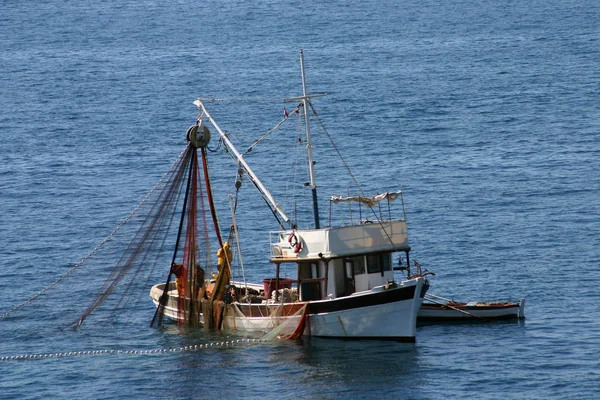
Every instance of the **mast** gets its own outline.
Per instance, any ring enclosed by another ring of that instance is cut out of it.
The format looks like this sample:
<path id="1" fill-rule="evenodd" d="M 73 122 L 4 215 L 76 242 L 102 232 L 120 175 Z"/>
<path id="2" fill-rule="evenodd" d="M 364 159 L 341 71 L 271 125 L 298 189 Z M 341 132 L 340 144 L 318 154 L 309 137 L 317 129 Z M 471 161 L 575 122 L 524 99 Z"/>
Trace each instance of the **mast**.
<path id="1" fill-rule="evenodd" d="M 305 127 L 307 139 L 307 154 L 309 170 L 309 186 L 312 190 L 313 210 L 315 225 L 316 230 L 320 228 L 319 214 L 316 185 L 314 175 L 314 163 L 312 149 L 309 115 L 310 98 L 326 96 L 326 93 L 316 94 L 307 94 L 306 85 L 303 52 L 301 48 L 300 53 L 300 58 L 302 82 L 303 95 L 284 99 L 284 102 L 291 102 L 301 100 L 303 105 L 304 111 Z M 243 157 L 237 150 L 206 109 L 202 101 L 207 99 L 199 98 L 193 102 L 198 108 L 199 112 L 205 115 L 206 117 L 216 129 L 225 144 L 231 151 L 244 168 L 271 205 L 280 216 L 294 228 L 295 224 L 285 213 L 268 190 L 262 183 L 249 166 Z"/>
<path id="2" fill-rule="evenodd" d="M 318 206 L 317 191 L 314 175 L 314 165 L 315 163 L 313 159 L 312 148 L 312 143 L 310 131 L 309 112 L 308 108 L 309 102 L 309 96 L 307 95 L 304 62 L 303 52 L 300 48 L 300 59 L 302 83 L 303 94 L 302 98 L 303 104 L 307 145 L 307 152 L 309 171 L 309 186 L 312 192 L 313 208 L 314 219 L 315 225 L 315 229 L 320 229 L 319 212 Z"/>

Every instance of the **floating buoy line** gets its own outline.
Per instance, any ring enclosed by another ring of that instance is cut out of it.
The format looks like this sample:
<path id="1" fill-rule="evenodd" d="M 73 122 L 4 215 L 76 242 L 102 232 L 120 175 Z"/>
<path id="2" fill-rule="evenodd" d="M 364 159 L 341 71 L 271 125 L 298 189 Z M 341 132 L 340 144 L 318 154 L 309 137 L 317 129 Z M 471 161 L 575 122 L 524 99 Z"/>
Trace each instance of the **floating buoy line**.
<path id="1" fill-rule="evenodd" d="M 190 352 L 204 349 L 219 348 L 230 348 L 236 346 L 254 344 L 268 342 L 264 339 L 238 339 L 237 340 L 210 342 L 210 343 L 186 346 L 175 348 L 162 349 L 142 350 L 119 350 L 107 349 L 101 350 L 79 351 L 53 353 L 35 354 L 28 354 L 12 356 L 0 356 L 0 361 L 13 361 L 20 360 L 43 359 L 55 358 L 78 357 L 100 355 L 145 355 L 175 353 Z"/>
<path id="2" fill-rule="evenodd" d="M 143 222 L 140 230 L 146 226 L 147 230 L 135 236 L 127 250 L 116 266 L 92 304 L 80 318 L 74 329 L 76 329 L 91 312 L 100 305 L 137 261 L 145 258 L 139 255 L 142 245 L 146 245 L 149 250 L 154 243 L 155 233 L 160 231 L 163 222 L 171 221 L 168 204 L 177 204 L 181 190 L 176 190 L 182 187 L 186 175 L 193 177 L 200 174 L 199 164 L 195 150 L 201 148 L 203 168 L 210 203 L 210 185 L 204 151 L 208 143 L 208 138 L 205 145 L 195 133 L 195 141 L 193 146 L 188 145 L 179 155 L 177 159 L 132 212 L 106 237 L 88 254 L 56 280 L 35 294 L 6 312 L 0 314 L 0 320 L 29 304 L 57 285 L 82 266 L 107 243 L 113 239 L 119 230 L 133 218 L 152 195 L 162 189 L 158 195 L 160 207 Z M 280 337 L 281 328 L 277 328 L 261 339 L 242 339 L 212 342 L 173 348 L 138 350 L 125 350 L 109 349 L 21 354 L 16 355 L 0 356 L 0 361 L 10 361 L 107 355 L 144 355 L 191 352 L 211 348 L 231 348 L 266 342 Z M 246 151 L 251 152 L 257 144 L 264 140 L 290 117 L 286 110 L 285 117 L 279 124 L 256 141 Z M 193 180 L 188 177 L 183 209 L 186 210 L 187 195 L 190 190 L 190 182 L 194 182 L 192 193 L 197 195 L 196 183 L 198 179 Z M 221 248 L 223 248 L 214 207 L 210 204 L 213 220 Z M 197 265 L 195 252 L 187 251 L 191 261 L 185 265 Z M 196 220 L 196 210 L 192 209 L 188 218 L 192 221 Z M 219 99 L 211 98 L 210 101 L 244 101 L 233 99 Z M 187 236 L 184 236 L 186 240 L 184 244 L 193 249 L 199 246 L 187 243 Z M 291 113 L 299 115 L 300 104 Z M 197 227 L 192 224 L 190 231 L 195 232 Z M 184 224 L 183 212 L 180 225 Z M 177 257 L 177 246 L 173 258 Z M 198 119 L 201 128 L 201 115 Z M 302 319 L 305 320 L 306 308 Z M 273 102 L 268 99 L 261 102 Z M 209 139 L 211 134 L 206 130 Z M 189 169 L 185 169 L 190 161 Z M 294 338 L 299 335 L 293 334 Z"/>

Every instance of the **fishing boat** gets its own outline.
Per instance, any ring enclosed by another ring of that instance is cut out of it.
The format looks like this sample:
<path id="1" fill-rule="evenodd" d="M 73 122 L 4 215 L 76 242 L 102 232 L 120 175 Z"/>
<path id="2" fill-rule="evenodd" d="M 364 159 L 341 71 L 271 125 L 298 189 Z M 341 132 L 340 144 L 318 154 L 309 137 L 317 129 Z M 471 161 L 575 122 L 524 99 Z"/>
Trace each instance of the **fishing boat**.
<path id="1" fill-rule="evenodd" d="M 471 321 L 492 321 L 497 320 L 520 319 L 525 318 L 525 299 L 521 299 L 517 302 L 506 301 L 484 302 L 460 302 L 438 296 L 431 294 L 427 294 L 418 314 L 418 322 Z"/>
<path id="2" fill-rule="evenodd" d="M 198 110 L 198 121 L 186 132 L 190 157 L 188 188 L 192 188 L 187 195 L 177 241 L 184 249 L 181 262 L 176 248 L 166 282 L 154 285 L 149 293 L 157 309 L 153 323 L 162 321 L 163 316 L 182 324 L 202 325 L 209 328 L 238 331 L 264 332 L 290 338 L 306 336 L 367 339 L 387 339 L 409 342 L 415 342 L 417 316 L 429 286 L 426 275 L 408 273 L 402 279 L 396 280 L 392 266 L 396 257 L 410 265 L 408 236 L 402 191 L 387 191 L 369 196 L 361 192 L 356 196 L 331 196 L 329 225 L 323 227 L 319 215 L 310 124 L 311 114 L 316 115 L 311 100 L 325 94 L 308 94 L 306 87 L 304 58 L 301 50 L 300 61 L 303 95 L 284 100 L 298 104 L 294 113 L 285 112 L 284 121 L 294 114 L 303 122 L 309 181 L 306 185 L 312 192 L 312 210 L 314 226 L 300 227 L 288 216 L 212 116 L 205 105 L 209 99 L 198 98 L 194 103 Z M 216 131 L 220 141 L 237 164 L 239 169 L 258 190 L 280 224 L 280 230 L 265 231 L 265 242 L 269 237 L 270 251 L 267 259 L 272 265 L 272 274 L 264 277 L 262 283 L 249 284 L 244 280 L 232 281 L 231 264 L 235 253 L 242 260 L 234 207 L 232 210 L 232 224 L 228 241 L 223 239 L 215 217 L 205 150 L 210 139 L 211 130 Z M 193 204 L 201 199 L 197 189 L 204 174 L 205 195 L 211 211 L 219 244 L 217 257 L 218 273 L 205 279 L 205 272 L 196 253 L 198 248 L 196 228 L 197 210 Z M 333 224 L 331 215 L 335 206 L 350 214 L 340 225 Z M 197 153 L 202 153 L 202 162 L 194 161 Z M 359 211 L 352 213 L 352 207 L 358 207 Z"/>

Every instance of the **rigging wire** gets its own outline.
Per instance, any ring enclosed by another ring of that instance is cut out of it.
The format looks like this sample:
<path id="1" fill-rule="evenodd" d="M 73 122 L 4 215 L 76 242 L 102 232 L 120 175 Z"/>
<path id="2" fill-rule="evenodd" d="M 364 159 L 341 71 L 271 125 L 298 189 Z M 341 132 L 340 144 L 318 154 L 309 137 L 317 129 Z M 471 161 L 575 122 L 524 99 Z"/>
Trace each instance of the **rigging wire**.
<path id="1" fill-rule="evenodd" d="M 238 168 L 236 172 L 235 181 L 234 188 L 235 186 L 235 197 L 230 191 L 229 196 L 229 206 L 232 218 L 232 222 L 229 229 L 229 232 L 227 241 L 231 244 L 234 238 L 236 242 L 237 252 L 233 255 L 238 254 L 240 259 L 241 275 L 244 275 L 244 282 L 245 280 L 245 274 L 243 264 L 238 232 L 237 231 L 237 225 L 236 216 L 239 198 L 239 191 L 242 185 L 242 183 L 244 172 L 242 165 L 238 161 Z"/>
<path id="2" fill-rule="evenodd" d="M 171 175 L 171 178 L 163 188 L 160 193 L 157 202 L 153 206 L 144 222 L 142 223 L 125 252 L 114 266 L 109 276 L 104 283 L 92 302 L 86 309 L 77 322 L 71 324 L 76 329 L 82 324 L 84 320 L 110 296 L 118 285 L 132 268 L 138 259 L 139 255 L 143 253 L 147 248 L 146 244 L 151 236 L 157 234 L 161 230 L 170 210 L 170 208 L 175 206 L 172 199 L 178 197 L 179 189 L 182 184 L 188 162 L 191 156 L 191 152 L 187 150 L 184 157 L 178 166 Z"/>
<path id="3" fill-rule="evenodd" d="M 126 218 L 105 238 L 89 253 L 84 257 L 70 269 L 49 285 L 13 308 L 0 315 L 0 319 L 2 319 L 26 305 L 32 302 L 62 281 L 84 264 L 90 257 L 98 251 L 137 213 L 142 206 L 167 177 L 172 173 L 173 169 L 178 163 L 185 153 L 185 148 L 172 164 L 169 170 L 163 174 L 163 175 L 150 191 Z"/>
<path id="4" fill-rule="evenodd" d="M 344 165 L 362 196 L 366 197 L 365 193 L 352 172 L 349 166 L 341 154 L 338 148 L 330 135 L 325 127 L 323 122 L 320 118 L 316 110 L 310 101 L 308 103 L 314 115 L 317 119 L 321 127 L 328 138 L 337 154 Z M 385 228 L 379 218 L 377 218 L 377 214 L 375 210 L 371 207 L 370 209 L 381 227 L 387 238 L 390 243 L 394 248 L 396 252 L 399 252 L 390 235 Z"/>
<path id="5" fill-rule="evenodd" d="M 285 230 L 285 227 L 279 217 L 276 210 L 272 206 L 268 200 L 250 174 L 247 174 L 248 178 L 253 185 L 257 190 L 261 197 L 263 199 L 275 218 L 282 230 Z M 235 157 L 224 147 L 225 151 L 233 162 L 237 165 L 239 165 L 239 160 Z M 245 169 L 241 165 L 240 168 Z"/>
<path id="6" fill-rule="evenodd" d="M 281 121 L 274 127 L 249 146 L 247 150 L 243 153 L 241 154 L 242 156 L 252 151 L 259 143 L 263 141 L 270 135 L 277 130 L 289 119 L 291 114 L 286 114 L 285 118 Z M 298 112 L 302 106 L 302 104 L 299 104 L 292 113 L 294 113 L 294 114 Z"/>
<path id="7" fill-rule="evenodd" d="M 283 103 L 286 101 L 283 99 L 247 99 L 225 98 L 219 98 L 212 97 L 208 98 L 197 98 L 202 101 L 217 102 L 221 102 L 242 103 Z"/>
<path id="8" fill-rule="evenodd" d="M 286 181 L 285 194 L 285 202 L 284 207 L 287 209 L 289 205 L 287 202 L 289 197 L 291 197 L 291 202 L 295 211 L 296 203 L 296 184 L 298 177 L 298 171 L 300 163 L 298 155 L 300 153 L 297 149 L 298 145 L 304 144 L 302 137 L 304 133 L 304 129 L 302 127 L 302 120 L 299 111 L 303 105 L 301 102 L 294 112 L 297 116 L 296 133 L 293 145 L 296 148 L 292 152 L 292 157 L 289 158 L 289 165 L 288 170 L 294 173 L 289 175 Z M 297 217 L 295 214 L 294 220 L 297 221 Z M 304 152 L 306 152 L 306 148 L 304 147 Z"/>

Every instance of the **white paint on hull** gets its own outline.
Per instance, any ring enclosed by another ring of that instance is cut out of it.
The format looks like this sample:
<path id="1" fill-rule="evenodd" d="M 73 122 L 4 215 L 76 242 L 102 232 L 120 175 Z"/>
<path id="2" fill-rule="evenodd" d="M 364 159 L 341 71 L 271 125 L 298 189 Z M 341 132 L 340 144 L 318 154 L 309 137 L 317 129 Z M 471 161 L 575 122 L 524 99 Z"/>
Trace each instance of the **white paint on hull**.
<path id="1" fill-rule="evenodd" d="M 323 313 L 308 315 L 309 320 L 303 335 L 325 337 L 356 338 L 395 338 L 413 340 L 416 335 L 416 319 L 423 300 L 420 296 L 425 281 L 422 277 L 413 281 L 403 282 L 408 286 L 416 285 L 414 297 L 408 299 L 387 303 Z M 247 317 L 230 313 L 223 318 L 223 329 L 256 332 L 270 332 L 275 328 L 281 329 L 281 334 L 287 334 L 293 332 L 300 322 L 301 315 L 295 315 L 284 317 Z M 169 302 L 165 308 L 165 316 L 177 321 L 177 313 L 176 290 L 171 290 Z M 151 296 L 155 305 L 158 306 L 158 299 L 163 290 L 156 284 L 151 291 Z M 383 287 L 379 287 L 372 290 L 354 294 L 353 297 L 371 296 L 384 291 Z M 322 303 L 333 302 L 337 300 L 322 300 L 314 303 Z M 399 287 L 389 290 L 400 290 L 403 288 Z M 273 310 L 278 306 L 274 303 Z"/>

